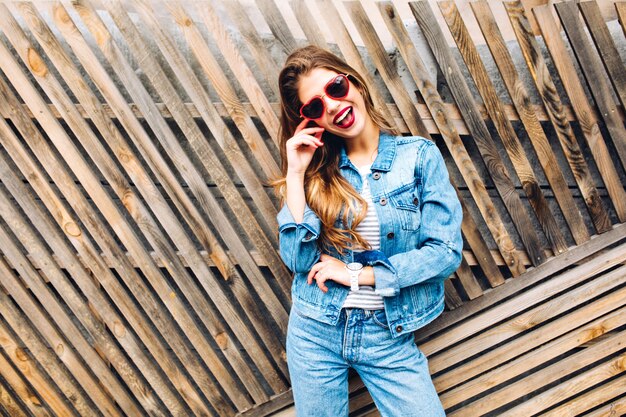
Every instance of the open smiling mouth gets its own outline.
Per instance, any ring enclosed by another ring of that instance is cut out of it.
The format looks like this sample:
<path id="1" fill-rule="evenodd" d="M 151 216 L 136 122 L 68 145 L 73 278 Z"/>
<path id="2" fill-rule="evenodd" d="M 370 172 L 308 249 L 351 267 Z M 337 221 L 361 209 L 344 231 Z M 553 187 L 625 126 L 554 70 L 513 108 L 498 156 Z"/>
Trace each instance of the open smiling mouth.
<path id="1" fill-rule="evenodd" d="M 341 111 L 334 119 L 333 123 L 337 126 L 344 129 L 351 127 L 355 120 L 353 109 L 351 106 Z"/>

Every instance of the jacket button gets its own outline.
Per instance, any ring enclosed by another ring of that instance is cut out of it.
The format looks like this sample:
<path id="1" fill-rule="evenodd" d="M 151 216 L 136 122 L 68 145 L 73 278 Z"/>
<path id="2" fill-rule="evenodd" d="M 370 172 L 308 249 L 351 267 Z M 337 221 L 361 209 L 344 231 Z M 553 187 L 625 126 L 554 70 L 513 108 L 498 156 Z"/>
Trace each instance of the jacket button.
<path id="1" fill-rule="evenodd" d="M 413 204 L 416 205 L 418 205 L 419 202 L 417 197 L 416 196 L 413 200 Z"/>
<path id="2" fill-rule="evenodd" d="M 403 329 L 403 326 L 399 325 L 396 328 L 396 332 L 400 333 Z"/>
<path id="3" fill-rule="evenodd" d="M 380 172 L 374 172 L 372 175 L 373 179 L 376 180 L 380 179 L 381 175 Z"/>
<path id="4" fill-rule="evenodd" d="M 395 236 L 393 232 L 389 232 L 387 235 L 387 238 L 391 239 Z"/>
<path id="5" fill-rule="evenodd" d="M 379 201 L 380 204 L 384 206 L 385 205 L 387 204 L 387 199 L 384 197 L 382 197 Z"/>

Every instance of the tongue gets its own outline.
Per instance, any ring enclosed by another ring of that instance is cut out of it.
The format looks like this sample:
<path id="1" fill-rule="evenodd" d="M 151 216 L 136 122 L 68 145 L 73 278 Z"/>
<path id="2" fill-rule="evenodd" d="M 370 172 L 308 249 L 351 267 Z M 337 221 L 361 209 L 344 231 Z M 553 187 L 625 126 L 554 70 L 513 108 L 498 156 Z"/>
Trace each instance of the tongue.
<path id="1" fill-rule="evenodd" d="M 350 124 L 351 123 L 352 115 L 352 109 L 349 109 L 341 121 L 336 124 L 341 127 L 344 127 Z"/>

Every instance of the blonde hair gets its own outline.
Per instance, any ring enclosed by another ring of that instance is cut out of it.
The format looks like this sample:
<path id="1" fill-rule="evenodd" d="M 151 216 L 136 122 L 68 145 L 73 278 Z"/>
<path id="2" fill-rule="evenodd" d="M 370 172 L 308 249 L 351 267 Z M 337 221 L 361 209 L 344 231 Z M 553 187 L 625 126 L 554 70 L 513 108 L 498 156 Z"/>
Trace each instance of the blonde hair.
<path id="1" fill-rule="evenodd" d="M 354 244 L 364 248 L 370 248 L 369 244 L 354 230 L 366 215 L 367 203 L 341 174 L 339 170 L 339 160 L 343 143 L 343 138 L 325 131 L 323 135 L 324 146 L 317 149 L 305 173 L 304 184 L 305 197 L 309 206 L 321 220 L 322 228 L 318 242 L 322 251 L 327 251 L 332 247 L 340 253 Z M 287 166 L 286 143 L 292 136 L 301 119 L 299 112 L 301 104 L 298 95 L 298 83 L 300 77 L 309 74 L 314 68 L 324 68 L 338 73 L 347 74 L 351 82 L 363 96 L 366 111 L 373 121 L 380 129 L 396 135 L 396 130 L 374 106 L 369 90 L 362 76 L 346 63 L 331 52 L 316 46 L 311 45 L 294 51 L 287 59 L 279 77 L 279 84 L 281 103 L 281 111 L 279 141 L 282 177 L 271 182 L 283 204 L 286 196 L 286 180 Z M 335 221 L 341 217 L 343 228 L 335 227 Z M 348 228 L 348 220 L 351 215 L 354 220 Z"/>

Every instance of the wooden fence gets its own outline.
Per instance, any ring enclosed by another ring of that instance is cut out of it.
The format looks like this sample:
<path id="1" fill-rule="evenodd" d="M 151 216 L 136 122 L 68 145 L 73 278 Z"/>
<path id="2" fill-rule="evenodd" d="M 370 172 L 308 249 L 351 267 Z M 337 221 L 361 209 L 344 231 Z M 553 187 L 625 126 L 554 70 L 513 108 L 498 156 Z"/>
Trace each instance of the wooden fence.
<path id="1" fill-rule="evenodd" d="M 443 153 L 464 209 L 464 258 L 458 271 L 446 283 L 446 313 L 415 336 L 427 355 L 438 391 L 449 415 L 618 415 L 626 412 L 626 310 L 626 136 L 624 106 L 626 99 L 626 1 L 613 4 L 619 20 L 606 23 L 597 2 L 567 2 L 530 8 L 519 2 L 473 2 L 462 16 L 455 2 L 259 1 L 245 5 L 236 0 L 126 1 L 0 1 L 0 414 L 7 416 L 168 416 L 293 415 L 284 345 L 289 306 L 291 275 L 277 254 L 277 199 L 265 181 L 279 173 L 277 74 L 288 53 L 310 42 L 333 50 L 368 78 L 376 105 L 405 133 L 434 139 Z M 351 378 L 351 416 L 378 415 L 373 403 L 358 378 Z M 505 41 L 503 26 L 516 38 Z"/>

